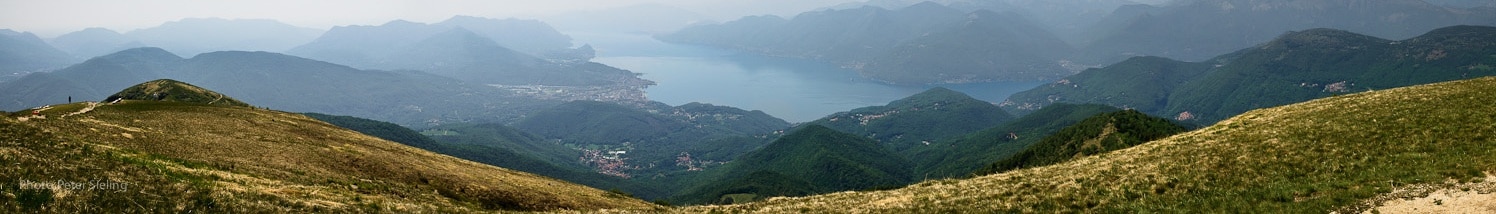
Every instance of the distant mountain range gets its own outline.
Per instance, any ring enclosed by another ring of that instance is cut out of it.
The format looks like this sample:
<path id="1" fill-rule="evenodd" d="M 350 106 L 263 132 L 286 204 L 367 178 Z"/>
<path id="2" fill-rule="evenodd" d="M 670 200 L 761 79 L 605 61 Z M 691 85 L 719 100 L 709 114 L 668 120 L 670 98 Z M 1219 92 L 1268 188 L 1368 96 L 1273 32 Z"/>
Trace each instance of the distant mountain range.
<path id="1" fill-rule="evenodd" d="M 1068 0 L 1064 1 L 1044 0 L 867 0 L 869 1 L 843 3 L 825 9 L 853 9 L 865 6 L 871 6 L 894 10 L 907 7 L 925 2 L 931 2 L 968 12 L 974 12 L 980 10 L 986 10 L 996 12 L 1017 14 L 1024 19 L 1031 20 L 1037 25 L 1046 30 L 1054 33 L 1072 44 L 1078 44 L 1084 36 L 1088 29 L 1120 7 L 1127 5 L 1143 5 L 1138 2 L 1127 0 Z"/>
<path id="2" fill-rule="evenodd" d="M 281 52 L 310 41 L 322 33 L 322 30 L 294 26 L 273 20 L 259 19 L 188 18 L 176 21 L 167 22 L 159 26 L 125 32 L 124 35 L 136 39 L 146 46 L 159 47 L 181 56 L 191 56 L 203 53 L 219 51 L 264 51 Z M 105 38 L 100 42 L 107 42 L 115 38 Z M 94 56 L 79 55 L 85 58 Z M 112 48 L 106 46 L 98 48 Z"/>
<path id="3" fill-rule="evenodd" d="M 69 97 L 79 100 L 101 100 L 109 96 L 108 91 L 155 79 L 168 78 L 192 82 L 200 86 L 214 88 L 247 102 L 276 109 L 360 116 L 418 127 L 460 122 L 489 122 L 512 121 L 527 111 L 555 105 L 557 101 L 536 100 L 515 95 L 508 91 L 413 71 L 391 71 L 361 70 L 334 64 L 275 53 L 226 51 L 202 54 L 192 58 L 184 59 L 158 48 L 136 48 L 97 58 L 53 72 L 33 73 L 17 80 L 0 83 L 0 89 L 13 93 L 0 94 L 0 106 L 7 110 L 22 109 L 63 102 Z"/>
<path id="4" fill-rule="evenodd" d="M 1138 57 L 1107 67 L 1088 70 L 1062 80 L 1011 96 L 999 106 L 1019 114 L 1053 103 L 1100 103 L 1203 124 L 1209 124 L 1253 109 L 1270 107 L 1341 94 L 1453 80 L 1496 75 L 1490 65 L 1496 65 L 1496 27 L 1476 26 L 1453 26 L 1434 30 L 1420 36 L 1398 41 L 1389 40 L 1333 29 L 1314 29 L 1284 34 L 1270 42 L 1202 62 L 1194 63 L 1151 57 Z"/>
<path id="5" fill-rule="evenodd" d="M 66 64 L 131 48 L 142 47 L 159 47 L 180 56 L 191 56 L 212 51 L 261 51 L 280 52 L 365 69 L 398 70 L 415 70 L 481 84 L 571 86 L 606 86 L 622 94 L 639 94 L 643 92 L 627 92 L 653 84 L 634 73 L 588 61 L 595 55 L 590 45 L 571 49 L 571 39 L 545 23 L 536 20 L 496 19 L 466 16 L 456 16 L 438 23 L 426 24 L 396 20 L 380 26 L 342 26 L 326 31 L 292 26 L 271 20 L 231 20 L 215 18 L 191 18 L 166 23 L 159 26 L 121 33 L 101 28 L 91 28 L 62 35 L 49 40 L 50 45 L 67 52 L 62 56 L 51 50 L 38 49 L 41 45 L 23 43 L 36 41 L 22 38 L 21 33 L 7 33 L 7 37 L 15 37 L 15 45 L 5 47 L 27 55 L 0 56 L 0 60 L 18 60 L 11 72 L 10 79 L 31 71 L 56 69 Z M 631 95 L 616 100 L 632 99 L 643 95 Z"/>
<path id="6" fill-rule="evenodd" d="M 17 78 L 27 73 L 50 70 L 63 67 L 75 61 L 71 56 L 49 45 L 33 34 L 20 32 L 4 29 L 0 29 L 0 82 Z"/>
<path id="7" fill-rule="evenodd" d="M 625 87 L 642 87 L 651 83 L 641 79 L 634 73 L 589 61 L 592 55 L 590 47 L 575 50 L 570 49 L 571 39 L 542 22 L 531 20 L 501 19 L 458 16 L 439 23 L 427 24 L 396 20 L 379 26 L 343 26 L 334 28 L 315 40 L 286 52 L 290 54 L 365 69 L 397 70 L 401 69 L 418 70 L 480 84 L 585 86 L 618 85 Z M 559 55 L 560 58 L 541 58 Z M 587 53 L 573 53 L 580 50 Z"/>
<path id="8" fill-rule="evenodd" d="M 1491 7 L 1496 8 L 1496 2 L 1481 0 L 1424 0 L 1427 2 L 1438 5 L 1457 8 L 1466 8 L 1487 7 Z"/>
<path id="9" fill-rule="evenodd" d="M 1365 1 L 1359 0 L 1336 0 L 1308 2 L 1285 0 L 1194 0 L 1152 5 L 1138 4 L 1123 0 L 1063 1 L 1031 1 L 1027 0 L 981 1 L 952 0 L 932 1 L 877 0 L 842 5 L 805 13 L 789 19 L 771 16 L 748 17 L 720 24 L 692 26 L 657 38 L 669 42 L 715 46 L 772 55 L 821 60 L 856 69 L 866 77 L 901 84 L 925 84 L 1056 79 L 1088 67 L 1112 64 L 1136 56 L 1157 56 L 1185 61 L 1199 61 L 1268 41 L 1285 32 L 1316 28 L 1333 28 L 1385 38 L 1408 38 L 1436 28 L 1458 25 L 1496 25 L 1496 7 L 1445 7 L 1418 0 Z M 1470 5 L 1462 2 L 1446 2 L 1447 5 Z"/>
<path id="10" fill-rule="evenodd" d="M 598 33 L 602 32 L 619 33 L 639 33 L 652 34 L 672 32 L 687 26 L 703 24 L 716 23 L 710 17 L 693 11 L 667 5 L 649 3 L 597 10 L 573 12 L 549 16 L 541 19 L 561 30 L 569 32 L 581 32 Z"/>
<path id="11" fill-rule="evenodd" d="M 32 34 L 0 29 L 0 83 L 12 80 L 31 72 L 56 70 L 81 61 L 132 48 L 145 47 L 159 47 L 179 55 L 189 56 L 214 51 L 284 51 L 294 46 L 306 43 L 320 34 L 321 30 L 297 27 L 271 20 L 246 19 L 188 18 L 177 21 L 167 22 L 159 26 L 121 33 L 103 28 L 90 28 L 61 35 L 44 41 Z"/>
<path id="12" fill-rule="evenodd" d="M 1082 60 L 1107 64 L 1134 56 L 1158 56 L 1186 61 L 1199 61 L 1271 40 L 1284 32 L 1316 28 L 1333 28 L 1383 38 L 1399 39 L 1412 37 L 1434 29 L 1455 25 L 1479 25 L 1496 26 L 1496 8 L 1446 8 L 1419 0 L 1396 0 L 1374 1 L 1352 0 L 1302 1 L 1284 0 L 1194 0 L 1177 2 L 1163 6 L 1139 6 L 1151 9 L 1132 8 L 1130 12 L 1119 11 L 1104 20 L 1124 20 L 1128 21 L 1106 24 L 1115 26 L 1097 26 L 1089 34 L 1102 36 L 1084 46 Z"/>
<path id="13" fill-rule="evenodd" d="M 1072 48 L 1054 35 L 1016 14 L 985 11 L 966 12 L 935 3 L 926 2 L 894 10 L 875 7 L 808 12 L 789 19 L 772 16 L 749 17 L 721 24 L 692 26 L 673 33 L 656 36 L 663 41 L 717 46 L 774 55 L 822 60 L 853 68 L 872 78 L 900 84 L 950 83 L 1049 79 L 1071 74 L 1061 64 L 1058 57 L 1069 55 Z"/>
<path id="14" fill-rule="evenodd" d="M 132 48 L 143 47 L 148 47 L 138 39 L 104 28 L 89 28 L 82 30 L 61 35 L 50 39 L 48 43 L 57 48 L 64 51 L 77 58 L 84 59 L 105 55 Z"/>

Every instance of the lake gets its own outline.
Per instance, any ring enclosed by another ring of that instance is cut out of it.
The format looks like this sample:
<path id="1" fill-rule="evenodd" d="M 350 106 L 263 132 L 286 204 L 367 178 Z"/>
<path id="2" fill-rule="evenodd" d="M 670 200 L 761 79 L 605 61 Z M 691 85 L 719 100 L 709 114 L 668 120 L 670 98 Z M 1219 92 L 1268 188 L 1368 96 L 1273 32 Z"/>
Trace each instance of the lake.
<path id="1" fill-rule="evenodd" d="M 855 72 L 832 64 L 802 59 L 763 56 L 755 54 L 700 46 L 665 43 L 642 34 L 586 33 L 569 32 L 577 44 L 591 44 L 597 51 L 597 57 L 593 61 L 643 74 L 642 78 L 654 81 L 658 84 L 647 88 L 646 92 L 649 99 L 673 105 L 695 102 L 729 106 L 750 110 L 760 110 L 790 122 L 807 122 L 834 113 L 862 107 L 881 105 L 938 86 L 962 92 L 981 100 L 997 103 L 1014 93 L 1033 88 L 1047 82 L 1010 82 L 932 85 L 892 85 L 862 77 Z"/>

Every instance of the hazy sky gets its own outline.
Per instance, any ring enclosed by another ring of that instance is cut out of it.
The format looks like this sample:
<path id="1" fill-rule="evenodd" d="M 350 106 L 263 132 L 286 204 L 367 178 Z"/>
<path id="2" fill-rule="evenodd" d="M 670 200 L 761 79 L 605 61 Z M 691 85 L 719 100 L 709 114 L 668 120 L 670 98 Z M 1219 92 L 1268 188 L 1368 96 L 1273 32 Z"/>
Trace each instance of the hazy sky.
<path id="1" fill-rule="evenodd" d="M 722 18 L 764 14 L 792 15 L 796 13 L 852 0 L 487 0 L 254 0 L 0 0 L 0 28 L 32 32 L 44 37 L 51 37 L 89 27 L 104 27 L 123 33 L 131 30 L 150 27 L 185 18 L 274 19 L 293 25 L 325 29 L 340 25 L 375 25 L 396 19 L 430 23 L 440 21 L 455 15 L 466 15 L 496 18 L 529 17 L 563 12 L 592 10 L 646 3 L 656 3 L 679 7 Z"/>

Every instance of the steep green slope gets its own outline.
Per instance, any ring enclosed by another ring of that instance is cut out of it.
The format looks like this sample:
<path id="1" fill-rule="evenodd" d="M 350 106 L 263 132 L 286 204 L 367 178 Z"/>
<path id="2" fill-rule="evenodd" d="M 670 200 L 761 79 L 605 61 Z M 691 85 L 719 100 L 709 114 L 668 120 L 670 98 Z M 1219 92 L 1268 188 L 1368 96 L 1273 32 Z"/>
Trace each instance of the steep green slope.
<path id="1" fill-rule="evenodd" d="M 5 168 L 0 178 L 15 181 L 24 180 L 40 182 L 47 190 L 6 185 L 8 193 L 0 207 L 11 212 L 85 212 L 89 211 L 134 212 L 475 212 L 499 210 L 545 210 L 623 208 L 647 208 L 652 206 L 639 200 L 545 177 L 453 158 L 350 131 L 297 114 L 235 106 L 222 106 L 183 102 L 128 100 L 116 104 L 76 103 L 35 110 L 41 115 L 15 114 L 3 119 Z M 111 191 L 73 188 L 57 181 L 117 184 L 129 190 Z"/>
<path id="2" fill-rule="evenodd" d="M 897 190 L 839 193 L 728 206 L 685 207 L 681 212 L 738 211 L 779 212 L 1207 212 L 1288 213 L 1330 212 L 1357 213 L 1392 197 L 1383 194 L 1396 190 L 1433 191 L 1414 187 L 1443 186 L 1458 182 L 1485 183 L 1484 177 L 1496 172 L 1496 145 L 1496 98 L 1496 78 L 1486 77 L 1331 97 L 1273 108 L 1255 110 L 1204 128 L 1129 148 L 1049 166 L 1024 169 L 969 179 L 928 181 Z"/>
<path id="3" fill-rule="evenodd" d="M 1024 115 L 1054 103 L 1090 103 L 1135 109 L 1145 113 L 1162 112 L 1168 102 L 1168 97 L 1177 87 L 1206 73 L 1211 67 L 1208 63 L 1198 63 L 1184 62 L 1158 57 L 1136 57 L 1101 68 L 1088 69 L 1055 82 L 1011 95 L 999 106 L 1017 115 Z"/>
<path id="4" fill-rule="evenodd" d="M 463 28 L 453 29 L 432 35 L 390 54 L 378 63 L 370 65 L 361 64 L 353 65 L 375 69 L 412 69 L 480 84 L 591 86 L 611 85 L 621 79 L 637 78 L 634 73 L 584 60 L 578 63 L 558 63 L 514 50 L 501 45 L 496 41 Z"/>
<path id="5" fill-rule="evenodd" d="M 899 153 L 913 161 L 916 173 L 924 179 L 966 176 L 987 165 L 1017 153 L 1041 139 L 1066 127 L 1095 115 L 1121 110 L 1110 106 L 1088 104 L 1084 105 L 1066 104 L 1056 104 L 1004 124 L 967 134 L 933 142 L 927 145 L 920 145 Z"/>
<path id="6" fill-rule="evenodd" d="M 902 151 L 929 141 L 939 140 L 961 135 L 998 125 L 1014 118 L 990 103 L 972 98 L 964 94 L 944 88 L 938 87 L 902 99 L 893 101 L 886 105 L 860 108 L 845 112 L 835 113 L 825 118 L 806 123 L 825 126 L 843 132 L 866 136 L 885 144 L 896 151 Z"/>
<path id="7" fill-rule="evenodd" d="M 1095 155 L 1115 150 L 1127 148 L 1189 130 L 1166 119 L 1152 117 L 1133 109 L 1096 115 L 1049 135 L 1018 153 L 987 166 L 973 174 L 983 175 L 1024 168 L 1029 168 L 1050 165 L 1081 157 Z"/>
<path id="8" fill-rule="evenodd" d="M 741 202 L 745 200 L 755 200 L 776 196 L 797 196 L 806 194 L 902 185 L 912 181 L 910 167 L 907 161 L 872 140 L 840 132 L 818 125 L 810 125 L 782 137 L 758 150 L 742 156 L 715 172 L 717 179 L 711 179 L 700 186 L 688 190 L 676 197 L 676 201 L 686 203 L 706 203 L 723 202 L 723 197 L 735 194 L 751 194 L 732 196 L 745 198 L 732 199 L 728 202 Z"/>

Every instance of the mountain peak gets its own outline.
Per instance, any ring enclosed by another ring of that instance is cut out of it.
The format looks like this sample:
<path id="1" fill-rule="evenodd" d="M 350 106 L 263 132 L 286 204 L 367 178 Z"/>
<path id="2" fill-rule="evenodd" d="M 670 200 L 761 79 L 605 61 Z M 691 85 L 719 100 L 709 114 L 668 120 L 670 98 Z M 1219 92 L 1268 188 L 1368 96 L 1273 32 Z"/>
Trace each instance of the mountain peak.
<path id="1" fill-rule="evenodd" d="M 101 58 L 114 59 L 121 58 L 133 58 L 156 59 L 177 60 L 181 60 L 182 58 L 166 50 L 155 47 L 141 47 L 137 48 L 133 48 L 120 51 L 99 57 Z"/>
<path id="2" fill-rule="evenodd" d="M 966 94 L 942 87 L 935 87 L 925 91 L 897 100 L 891 102 L 886 106 L 895 108 L 912 105 L 915 106 L 929 105 L 938 103 L 967 102 L 972 102 L 985 103 L 985 102 L 971 97 Z"/>
<path id="3" fill-rule="evenodd" d="M 70 33 L 68 34 L 82 34 L 101 35 L 116 36 L 114 35 L 123 36 L 123 35 L 116 31 L 110 29 L 98 27 L 89 27 L 91 28 L 86 28 L 82 30 Z"/>
<path id="4" fill-rule="evenodd" d="M 900 10 L 901 11 L 917 11 L 937 13 L 958 13 L 961 11 L 939 3 L 928 1 L 923 2 L 911 5 Z"/>
<path id="5" fill-rule="evenodd" d="M 933 87 L 913 96 L 925 96 L 946 95 L 966 95 L 963 93 L 959 92 L 943 87 Z"/>
<path id="6" fill-rule="evenodd" d="M 112 95 L 105 99 L 106 102 L 113 102 L 119 100 L 135 100 L 156 101 L 179 102 L 226 106 L 231 106 L 250 107 L 250 105 L 241 101 L 231 98 L 225 95 L 186 83 L 169 79 L 160 79 L 139 84 L 132 86 Z"/>
<path id="7" fill-rule="evenodd" d="M 411 26 L 426 25 L 424 24 L 401 19 L 396 19 L 398 20 L 393 20 L 380 25 L 378 26 L 383 27 L 393 27 L 398 26 L 402 27 Z"/>

